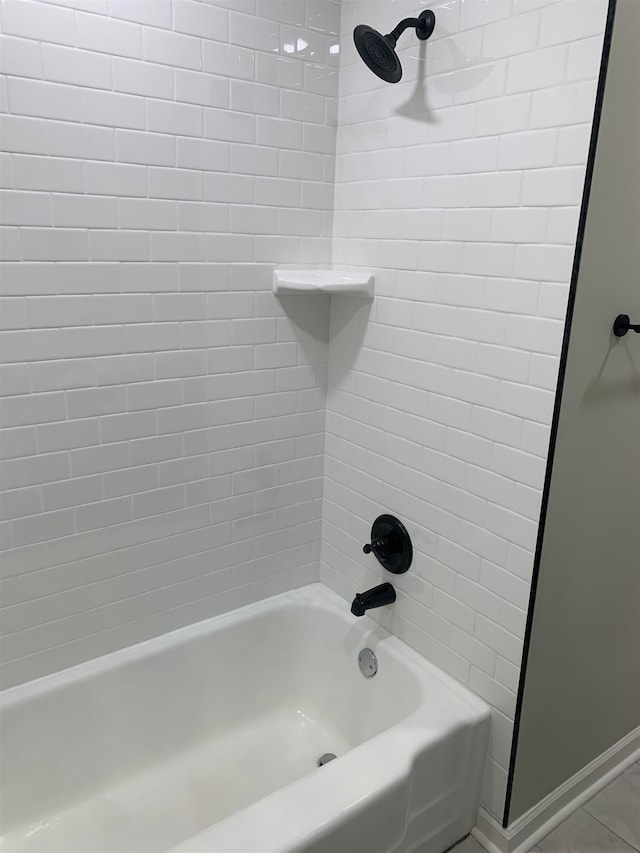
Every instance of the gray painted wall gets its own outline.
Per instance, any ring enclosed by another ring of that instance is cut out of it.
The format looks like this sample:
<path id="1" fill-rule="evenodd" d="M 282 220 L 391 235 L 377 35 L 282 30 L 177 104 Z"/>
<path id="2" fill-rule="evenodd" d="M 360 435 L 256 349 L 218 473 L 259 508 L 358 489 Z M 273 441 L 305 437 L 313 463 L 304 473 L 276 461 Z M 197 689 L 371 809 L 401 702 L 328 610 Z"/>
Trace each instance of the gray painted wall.
<path id="1" fill-rule="evenodd" d="M 640 335 L 630 334 L 619 341 L 608 332 L 617 313 L 629 313 L 634 322 L 640 322 L 640 105 L 640 4 L 635 0 L 618 0 L 604 101 L 570 343 L 533 622 L 509 821 L 513 821 L 640 724 Z"/>

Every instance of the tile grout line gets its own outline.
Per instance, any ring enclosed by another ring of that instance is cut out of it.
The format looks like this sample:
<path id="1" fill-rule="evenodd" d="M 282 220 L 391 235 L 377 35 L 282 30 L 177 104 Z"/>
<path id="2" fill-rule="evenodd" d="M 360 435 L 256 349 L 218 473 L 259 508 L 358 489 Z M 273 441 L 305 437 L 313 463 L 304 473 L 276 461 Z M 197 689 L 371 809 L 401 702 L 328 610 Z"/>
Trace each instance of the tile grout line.
<path id="1" fill-rule="evenodd" d="M 632 845 L 621 836 L 614 829 L 592 814 L 583 806 L 580 810 L 585 812 L 588 816 L 597 822 L 606 829 L 617 837 L 624 844 L 631 850 L 636 851 L 640 853 L 640 849 L 634 845 Z"/>

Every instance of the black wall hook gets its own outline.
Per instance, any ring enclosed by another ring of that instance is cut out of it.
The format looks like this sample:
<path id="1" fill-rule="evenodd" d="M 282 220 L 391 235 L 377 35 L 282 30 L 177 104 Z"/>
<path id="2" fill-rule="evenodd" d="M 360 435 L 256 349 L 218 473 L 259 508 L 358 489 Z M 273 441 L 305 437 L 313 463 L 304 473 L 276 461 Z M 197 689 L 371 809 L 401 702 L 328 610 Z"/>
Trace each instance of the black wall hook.
<path id="1" fill-rule="evenodd" d="M 616 317 L 613 326 L 613 333 L 617 338 L 624 337 L 630 330 L 640 334 L 640 324 L 631 324 L 629 315 L 621 314 Z"/>

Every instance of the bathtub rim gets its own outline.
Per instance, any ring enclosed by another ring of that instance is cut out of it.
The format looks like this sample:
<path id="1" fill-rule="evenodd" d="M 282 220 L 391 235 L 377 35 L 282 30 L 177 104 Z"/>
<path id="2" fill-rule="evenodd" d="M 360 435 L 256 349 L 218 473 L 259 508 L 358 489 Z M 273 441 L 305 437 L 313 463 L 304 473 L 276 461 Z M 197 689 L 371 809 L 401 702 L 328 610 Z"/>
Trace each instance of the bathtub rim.
<path id="1" fill-rule="evenodd" d="M 311 607 L 337 616 L 345 633 L 354 631 L 358 644 L 384 645 L 384 653 L 416 679 L 420 700 L 417 707 L 386 729 L 350 749 L 336 761 L 289 783 L 173 845 L 164 853 L 207 853 L 223 849 L 231 853 L 260 849 L 261 853 L 299 853 L 305 845 L 322 839 L 324 833 L 344 825 L 360 805 L 379 802 L 386 808 L 386 793 L 402 788 L 410 792 L 413 765 L 419 752 L 465 728 L 485 731 L 484 743 L 488 734 L 490 710 L 483 700 L 369 617 L 351 618 L 346 602 L 323 584 L 315 583 L 229 611 L 26 683 L 12 687 L 0 693 L 0 712 L 54 691 L 93 679 L 127 665 L 223 631 L 226 627 L 250 621 L 256 616 L 285 608 L 289 605 Z M 357 648 L 353 655 L 354 679 L 362 677 L 357 668 Z M 438 727 L 433 722 L 434 706 L 439 720 Z M 275 824 L 270 810 L 281 818 Z M 464 791 L 464 802 L 468 804 L 470 794 Z M 283 820 L 284 812 L 296 818 Z M 344 773 L 349 784 L 345 791 Z"/>
<path id="2" fill-rule="evenodd" d="M 373 649 L 381 643 L 392 658 L 418 677 L 421 687 L 425 676 L 434 679 L 457 705 L 480 714 L 489 709 L 486 702 L 377 622 L 367 616 L 351 619 L 346 601 L 321 582 L 315 582 L 190 624 L 47 675 L 0 690 L 0 712 L 29 699 L 117 669 L 121 666 L 155 656 L 163 651 L 222 630 L 229 625 L 250 621 L 254 616 L 297 603 L 334 613 L 346 623 L 354 621 L 355 626 L 372 638 Z"/>

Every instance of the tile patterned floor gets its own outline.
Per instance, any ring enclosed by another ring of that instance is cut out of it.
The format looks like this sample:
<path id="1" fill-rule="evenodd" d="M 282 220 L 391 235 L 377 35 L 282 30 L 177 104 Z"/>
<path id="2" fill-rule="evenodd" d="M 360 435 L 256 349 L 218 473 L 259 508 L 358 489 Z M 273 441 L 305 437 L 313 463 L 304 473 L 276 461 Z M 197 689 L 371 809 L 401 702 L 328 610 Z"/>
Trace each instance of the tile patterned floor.
<path id="1" fill-rule="evenodd" d="M 578 810 L 535 846 L 530 853 L 640 853 L 640 762 L 637 762 Z M 485 853 L 484 849 L 470 836 L 451 853 Z"/>

